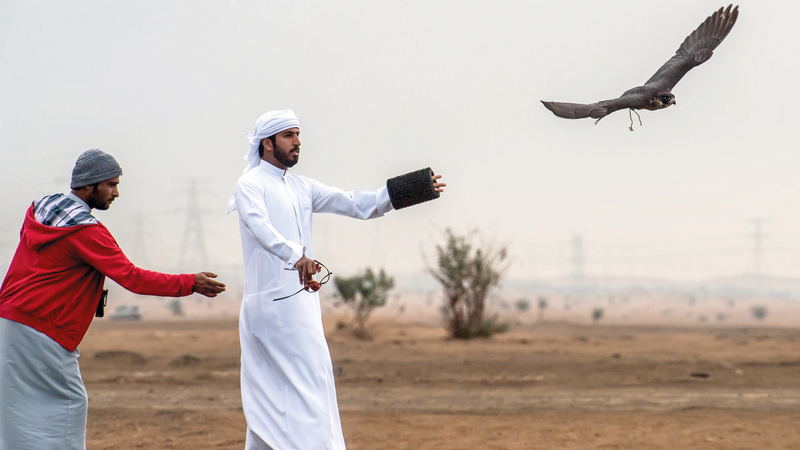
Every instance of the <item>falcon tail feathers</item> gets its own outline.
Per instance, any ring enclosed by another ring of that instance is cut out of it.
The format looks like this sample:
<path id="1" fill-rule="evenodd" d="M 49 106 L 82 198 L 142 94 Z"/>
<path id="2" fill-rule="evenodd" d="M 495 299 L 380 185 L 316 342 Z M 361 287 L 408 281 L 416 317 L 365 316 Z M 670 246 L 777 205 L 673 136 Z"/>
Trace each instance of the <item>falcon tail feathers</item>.
<path id="1" fill-rule="evenodd" d="M 590 117 L 595 119 L 599 119 L 607 115 L 609 112 L 607 108 L 599 106 L 595 104 L 584 104 L 555 102 L 541 101 L 545 107 L 554 113 L 558 117 L 570 119 L 577 119 Z"/>

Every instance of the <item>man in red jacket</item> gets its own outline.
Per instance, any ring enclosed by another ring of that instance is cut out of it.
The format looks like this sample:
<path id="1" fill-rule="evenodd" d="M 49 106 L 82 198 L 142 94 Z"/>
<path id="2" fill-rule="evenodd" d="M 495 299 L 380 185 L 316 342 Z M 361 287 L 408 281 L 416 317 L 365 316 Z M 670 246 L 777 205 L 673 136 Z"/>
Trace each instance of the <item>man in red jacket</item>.
<path id="1" fill-rule="evenodd" d="M 91 213 L 92 209 L 106 210 L 119 195 L 117 187 L 122 170 L 114 157 L 93 148 L 80 155 L 72 172 L 71 193 L 50 195 L 35 201 L 27 212 L 20 235 L 20 242 L 0 290 L 0 423 L 0 450 L 85 450 L 88 398 L 79 372 L 77 347 L 95 315 L 100 313 L 104 299 L 103 285 L 106 275 L 125 288 L 137 294 L 179 297 L 197 293 L 213 298 L 225 289 L 225 285 L 212 279 L 217 276 L 209 272 L 174 275 L 139 269 L 128 260 L 110 233 Z"/>

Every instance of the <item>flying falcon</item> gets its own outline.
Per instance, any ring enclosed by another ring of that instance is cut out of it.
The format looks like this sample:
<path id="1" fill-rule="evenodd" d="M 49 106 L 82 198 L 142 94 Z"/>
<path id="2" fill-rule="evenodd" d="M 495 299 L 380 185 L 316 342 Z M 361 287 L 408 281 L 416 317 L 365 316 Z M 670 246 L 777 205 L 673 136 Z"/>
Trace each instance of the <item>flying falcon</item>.
<path id="1" fill-rule="evenodd" d="M 596 119 L 595 123 L 610 113 L 627 108 L 638 115 L 637 109 L 658 110 L 676 104 L 672 89 L 688 71 L 708 60 L 712 55 L 714 50 L 730 32 L 738 16 L 738 8 L 730 5 L 726 8 L 721 8 L 711 15 L 693 32 L 685 40 L 673 56 L 642 86 L 635 87 L 626 91 L 618 98 L 589 104 L 567 103 L 542 101 L 545 107 L 559 117 L 573 119 L 590 117 Z M 631 115 L 631 125 L 629 129 L 633 132 L 633 120 Z M 641 117 L 638 118 L 641 126 Z"/>

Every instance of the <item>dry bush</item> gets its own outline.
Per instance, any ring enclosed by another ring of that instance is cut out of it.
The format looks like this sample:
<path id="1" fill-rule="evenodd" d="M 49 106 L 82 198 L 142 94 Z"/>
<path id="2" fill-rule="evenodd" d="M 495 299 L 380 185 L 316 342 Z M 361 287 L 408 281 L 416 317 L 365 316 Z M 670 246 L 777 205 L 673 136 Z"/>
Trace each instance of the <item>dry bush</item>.
<path id="1" fill-rule="evenodd" d="M 488 293 L 498 285 L 506 268 L 507 251 L 505 247 L 496 249 L 491 245 L 478 245 L 474 243 L 476 232 L 465 236 L 460 236 L 447 229 L 445 233 L 445 243 L 436 247 L 437 260 L 435 266 L 428 264 L 427 270 L 442 286 L 445 296 L 445 303 L 441 309 L 450 336 L 459 339 L 468 339 L 476 337 L 488 337 L 496 333 L 507 331 L 509 324 L 499 321 L 497 315 L 487 315 L 485 308 Z"/>

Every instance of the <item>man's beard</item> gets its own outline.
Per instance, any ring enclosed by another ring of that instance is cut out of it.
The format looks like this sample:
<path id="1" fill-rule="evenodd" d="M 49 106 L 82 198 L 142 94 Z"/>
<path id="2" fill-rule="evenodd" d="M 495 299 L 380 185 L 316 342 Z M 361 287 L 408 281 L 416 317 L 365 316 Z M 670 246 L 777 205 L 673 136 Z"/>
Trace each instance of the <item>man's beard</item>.
<path id="1" fill-rule="evenodd" d="M 108 210 L 110 206 L 111 202 L 104 201 L 102 197 L 96 191 L 94 195 L 90 195 L 87 201 L 87 205 L 92 209 L 104 210 Z"/>
<path id="2" fill-rule="evenodd" d="M 293 147 L 285 151 L 276 146 L 275 149 L 276 151 L 273 152 L 274 157 L 283 165 L 288 168 L 293 167 L 299 160 L 299 155 L 293 159 L 290 153 L 294 150 L 299 150 L 299 147 Z"/>

